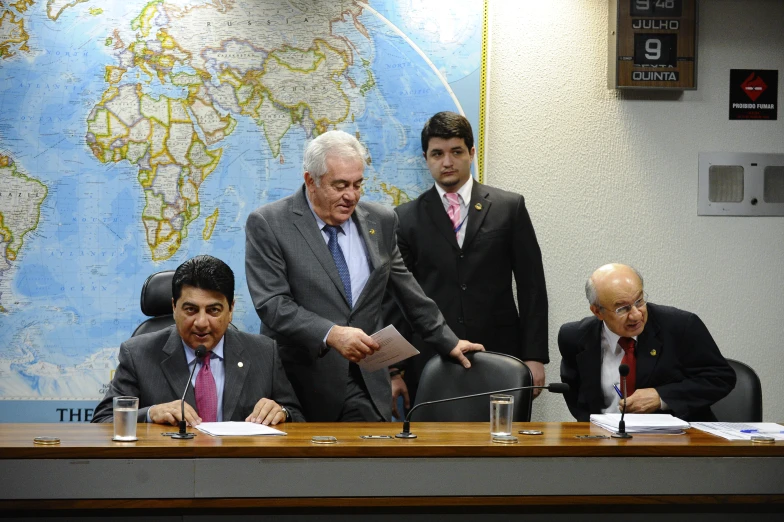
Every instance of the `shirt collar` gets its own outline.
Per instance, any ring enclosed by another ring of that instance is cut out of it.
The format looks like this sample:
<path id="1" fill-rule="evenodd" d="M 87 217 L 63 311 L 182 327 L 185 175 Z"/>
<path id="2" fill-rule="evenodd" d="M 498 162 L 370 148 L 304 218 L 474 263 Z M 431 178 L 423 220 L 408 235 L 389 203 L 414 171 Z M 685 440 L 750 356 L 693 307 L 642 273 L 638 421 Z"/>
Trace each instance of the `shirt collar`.
<path id="1" fill-rule="evenodd" d="M 621 338 L 621 336 L 611 331 L 607 325 L 606 322 L 602 322 L 603 326 L 603 334 L 608 343 L 609 348 L 612 352 L 616 352 L 619 339 Z M 636 342 L 637 336 L 632 337 Z"/>
<path id="2" fill-rule="evenodd" d="M 460 196 L 464 205 L 468 205 L 471 199 L 472 188 L 473 184 L 473 177 L 469 176 L 468 180 L 466 182 L 457 192 Z M 435 187 L 437 191 L 442 202 L 446 201 L 445 200 L 444 196 L 446 192 L 441 186 L 435 183 Z"/>
<path id="3" fill-rule="evenodd" d="M 211 351 L 215 356 L 221 360 L 225 359 L 224 358 L 224 346 L 225 334 Z M 184 341 L 182 342 L 186 357 L 186 359 L 189 366 L 192 363 L 195 358 L 196 360 L 195 349 L 190 348 Z"/>

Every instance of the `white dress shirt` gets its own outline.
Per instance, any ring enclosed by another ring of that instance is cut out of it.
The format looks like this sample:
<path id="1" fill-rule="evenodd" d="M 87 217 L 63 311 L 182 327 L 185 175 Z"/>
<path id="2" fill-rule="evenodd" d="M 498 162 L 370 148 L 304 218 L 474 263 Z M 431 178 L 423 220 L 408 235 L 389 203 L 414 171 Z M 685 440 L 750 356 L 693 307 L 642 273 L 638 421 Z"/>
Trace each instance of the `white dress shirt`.
<path id="1" fill-rule="evenodd" d="M 468 219 L 469 203 L 470 205 L 473 183 L 473 179 L 471 175 L 466 182 L 457 192 L 460 202 L 460 215 L 461 221 L 459 230 L 457 232 L 457 241 L 459 246 L 462 247 L 465 238 Z M 436 183 L 435 187 L 438 192 L 445 209 L 448 210 L 449 206 L 449 202 L 446 197 L 446 191 Z"/>
<path id="2" fill-rule="evenodd" d="M 624 356 L 624 352 L 622 348 L 618 343 L 620 336 L 609 330 L 605 322 L 603 323 L 601 344 L 602 352 L 601 381 L 602 391 L 605 399 L 605 403 L 610 405 L 601 411 L 604 413 L 618 413 L 620 398 L 613 387 L 613 384 L 620 384 L 620 380 L 619 367 Z M 660 398 L 660 409 L 664 411 L 669 409 L 666 403 Z M 637 341 L 636 335 L 633 339 Z M 623 390 L 619 385 L 619 389 Z"/>

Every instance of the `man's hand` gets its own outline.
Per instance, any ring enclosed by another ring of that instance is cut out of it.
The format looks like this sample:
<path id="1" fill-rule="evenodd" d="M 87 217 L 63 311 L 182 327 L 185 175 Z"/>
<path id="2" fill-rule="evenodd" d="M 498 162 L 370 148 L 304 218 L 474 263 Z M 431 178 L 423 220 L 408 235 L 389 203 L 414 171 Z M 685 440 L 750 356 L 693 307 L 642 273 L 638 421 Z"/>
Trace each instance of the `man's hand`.
<path id="1" fill-rule="evenodd" d="M 361 329 L 335 325 L 330 331 L 326 341 L 328 346 L 338 351 L 340 355 L 352 362 L 357 363 L 380 348 L 376 342 Z"/>
<path id="2" fill-rule="evenodd" d="M 464 353 L 476 351 L 484 351 L 483 345 L 476 343 L 472 343 L 465 340 L 459 340 L 456 346 L 450 351 L 449 355 L 457 360 L 467 369 L 471 367 L 470 361 L 464 356 Z"/>
<path id="3" fill-rule="evenodd" d="M 262 398 L 256 404 L 252 412 L 244 421 L 266 425 L 275 425 L 286 421 L 286 415 L 279 404 L 270 399 Z"/>
<path id="4" fill-rule="evenodd" d="M 532 373 L 534 386 L 543 386 L 545 383 L 545 371 L 544 364 L 538 361 L 524 361 Z M 533 389 L 533 397 L 534 399 L 539 396 L 543 389 Z"/>
<path id="5" fill-rule="evenodd" d="M 153 423 L 164 424 L 177 425 L 181 418 L 181 400 L 177 400 L 167 403 L 152 405 L 148 410 L 149 417 Z M 191 405 L 185 402 L 184 406 L 186 422 L 191 426 L 195 426 L 201 423 L 201 419 Z"/>
<path id="6" fill-rule="evenodd" d="M 392 412 L 395 418 L 401 419 L 405 415 L 405 411 L 401 412 L 398 412 L 397 407 L 397 400 L 399 396 L 403 396 L 404 400 L 404 406 L 406 410 L 410 408 L 410 401 L 407 386 L 401 374 L 397 374 L 391 378 L 392 402 Z"/>
<path id="7" fill-rule="evenodd" d="M 627 398 L 627 402 L 626 413 L 651 413 L 657 411 L 661 405 L 661 399 L 655 388 L 646 388 L 636 390 L 632 395 Z M 623 401 L 619 401 L 619 411 L 622 411 Z"/>

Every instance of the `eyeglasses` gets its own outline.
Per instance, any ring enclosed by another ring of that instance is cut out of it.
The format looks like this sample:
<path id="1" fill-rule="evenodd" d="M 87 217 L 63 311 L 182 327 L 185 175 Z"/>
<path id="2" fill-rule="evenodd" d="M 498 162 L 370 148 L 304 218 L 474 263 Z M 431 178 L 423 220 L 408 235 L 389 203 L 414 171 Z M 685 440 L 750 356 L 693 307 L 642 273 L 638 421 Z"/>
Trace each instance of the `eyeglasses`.
<path id="1" fill-rule="evenodd" d="M 644 292 L 642 296 L 636 301 L 632 305 L 628 305 L 620 307 L 614 310 L 615 311 L 607 309 L 607 310 L 612 312 L 619 316 L 623 316 L 629 314 L 633 307 L 638 309 L 642 309 L 646 306 L 648 298 L 648 294 Z"/>

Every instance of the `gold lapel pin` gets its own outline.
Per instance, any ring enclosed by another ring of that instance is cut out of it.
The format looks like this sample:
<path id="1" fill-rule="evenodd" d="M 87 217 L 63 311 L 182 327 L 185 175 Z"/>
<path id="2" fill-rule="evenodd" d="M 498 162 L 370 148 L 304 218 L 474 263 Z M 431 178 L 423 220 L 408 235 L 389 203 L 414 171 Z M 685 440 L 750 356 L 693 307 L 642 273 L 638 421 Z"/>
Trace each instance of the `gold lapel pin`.
<path id="1" fill-rule="evenodd" d="M 483 207 L 481 203 L 476 203 L 475 206 L 475 208 L 477 211 L 481 211 Z"/>
<path id="2" fill-rule="evenodd" d="M 243 362 L 239 362 L 237 363 L 238 367 L 242 368 L 243 366 Z"/>
<path id="3" fill-rule="evenodd" d="M 656 356 L 657 354 L 657 353 L 656 349 L 652 349 L 650 352 L 651 357 L 652 356 Z"/>
<path id="4" fill-rule="evenodd" d="M 370 235 L 374 235 L 375 234 L 375 230 L 373 229 L 369 229 L 369 231 L 368 231 Z"/>

